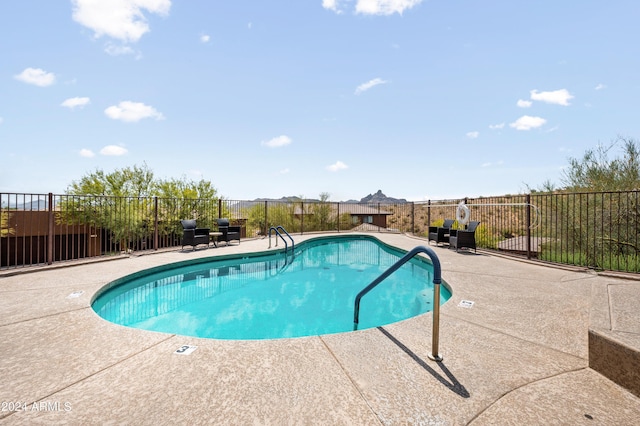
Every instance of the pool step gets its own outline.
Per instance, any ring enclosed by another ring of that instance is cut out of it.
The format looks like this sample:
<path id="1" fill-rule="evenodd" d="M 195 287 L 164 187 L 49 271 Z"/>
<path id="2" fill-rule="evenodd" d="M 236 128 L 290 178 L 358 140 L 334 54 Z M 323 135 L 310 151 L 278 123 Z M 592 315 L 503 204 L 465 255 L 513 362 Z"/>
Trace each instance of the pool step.
<path id="1" fill-rule="evenodd" d="M 640 397 L 640 350 L 628 339 L 620 340 L 620 333 L 591 330 L 589 332 L 589 367 L 603 375 L 621 386 L 627 389 L 636 396 Z M 637 341 L 639 336 L 634 336 Z"/>
<path id="2" fill-rule="evenodd" d="M 623 276 L 610 274 L 617 278 L 628 278 L 623 280 L 611 280 L 592 285 L 591 292 L 590 321 L 588 339 L 589 367 L 596 371 L 628 390 L 640 398 L 640 321 L 638 321 L 638 306 L 640 302 L 640 282 L 637 275 Z"/>

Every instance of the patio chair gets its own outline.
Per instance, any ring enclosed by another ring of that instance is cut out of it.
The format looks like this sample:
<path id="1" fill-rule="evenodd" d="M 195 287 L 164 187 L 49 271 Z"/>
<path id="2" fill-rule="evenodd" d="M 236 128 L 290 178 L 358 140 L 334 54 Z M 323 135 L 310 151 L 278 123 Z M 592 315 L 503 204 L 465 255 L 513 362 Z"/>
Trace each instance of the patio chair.
<path id="1" fill-rule="evenodd" d="M 428 235 L 428 242 L 435 241 L 437 246 L 440 243 L 449 243 L 450 229 L 454 225 L 455 220 L 451 219 L 445 219 L 443 226 L 439 227 L 433 226 L 429 226 Z"/>
<path id="2" fill-rule="evenodd" d="M 457 230 L 453 229 L 451 230 L 449 240 L 450 248 L 455 247 L 457 253 L 459 248 L 464 248 L 473 249 L 477 253 L 475 236 L 475 232 L 480 223 L 479 221 L 472 221 L 468 223 L 465 229 Z"/>
<path id="3" fill-rule="evenodd" d="M 210 237 L 209 234 L 209 228 L 197 228 L 196 224 L 196 220 L 180 220 L 183 227 L 182 248 L 184 248 L 184 246 L 191 245 L 194 250 L 197 245 L 201 244 L 205 244 L 209 246 Z"/>
<path id="4" fill-rule="evenodd" d="M 221 218 L 216 220 L 218 225 L 218 230 L 223 234 L 217 238 L 217 242 L 225 241 L 227 246 L 231 240 L 237 240 L 240 244 L 241 230 L 241 226 L 229 226 L 229 219 L 225 218 Z"/>

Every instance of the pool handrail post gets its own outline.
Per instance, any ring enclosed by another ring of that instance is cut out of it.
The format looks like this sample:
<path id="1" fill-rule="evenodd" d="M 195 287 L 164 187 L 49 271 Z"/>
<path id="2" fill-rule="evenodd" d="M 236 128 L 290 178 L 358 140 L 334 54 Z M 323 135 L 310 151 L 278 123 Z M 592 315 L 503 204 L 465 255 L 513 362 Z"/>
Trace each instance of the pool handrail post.
<path id="1" fill-rule="evenodd" d="M 442 281 L 441 274 L 441 264 L 435 252 L 430 248 L 423 246 L 418 246 L 407 253 L 361 291 L 356 295 L 354 310 L 354 330 L 357 330 L 359 319 L 359 311 L 361 298 L 385 279 L 416 255 L 420 253 L 426 254 L 431 260 L 434 270 L 434 277 L 433 282 L 434 286 L 433 307 L 432 351 L 428 356 L 432 360 L 439 362 L 444 359 L 439 353 L 439 334 L 440 300 L 440 286 Z"/>
<path id="2" fill-rule="evenodd" d="M 278 236 L 284 241 L 285 245 L 285 253 L 287 253 L 288 249 L 288 244 L 287 242 L 279 231 L 280 230 L 281 230 L 288 236 L 292 243 L 292 251 L 295 251 L 295 243 L 293 239 L 287 231 L 280 225 L 275 227 L 270 227 L 268 235 L 269 237 L 269 248 L 271 248 L 271 231 L 273 230 L 276 234 L 277 237 Z M 278 243 L 278 239 L 276 236 L 276 246 L 277 248 Z"/>
<path id="3" fill-rule="evenodd" d="M 284 240 L 284 239 L 277 229 L 276 227 L 270 227 L 269 232 L 269 247 L 267 248 L 271 248 L 271 233 L 272 229 L 275 233 L 276 235 L 276 242 L 275 246 L 277 247 L 278 243 L 278 240 L 277 236 L 281 236 L 279 237 L 282 238 L 285 244 L 285 253 L 286 253 L 288 248 L 288 244 L 286 240 Z"/>

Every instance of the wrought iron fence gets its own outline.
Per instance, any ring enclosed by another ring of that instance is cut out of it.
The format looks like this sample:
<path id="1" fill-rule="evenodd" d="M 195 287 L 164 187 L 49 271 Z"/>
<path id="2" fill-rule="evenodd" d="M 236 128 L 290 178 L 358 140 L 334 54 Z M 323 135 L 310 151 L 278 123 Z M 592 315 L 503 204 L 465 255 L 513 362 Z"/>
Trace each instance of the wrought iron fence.
<path id="1" fill-rule="evenodd" d="M 632 272 L 640 272 L 640 264 L 638 255 L 640 251 L 640 220 L 639 191 L 620 192 L 572 193 L 550 194 L 538 194 L 532 197 L 543 213 L 537 235 L 542 241 L 541 259 L 558 263 L 578 265 L 598 269 Z"/>
<path id="2" fill-rule="evenodd" d="M 218 199 L 183 199 L 148 197 L 109 197 L 38 194 L 0 193 L 0 268 L 17 268 L 100 257 L 117 256 L 133 252 L 180 247 L 182 235 L 181 219 L 197 219 L 198 226 L 216 230 L 216 218 L 229 218 L 232 224 L 242 226 L 241 238 L 263 237 L 271 226 L 283 225 L 290 233 L 361 231 L 407 233 L 426 238 L 429 226 L 441 224 L 445 219 L 455 219 L 459 203 L 463 201 L 470 211 L 471 219 L 481 223 L 475 234 L 477 247 L 544 261 L 617 271 L 640 272 L 640 222 L 639 191 L 623 192 L 571 193 L 546 193 L 401 203 L 372 203 L 368 204 L 303 201 L 245 201 Z"/>

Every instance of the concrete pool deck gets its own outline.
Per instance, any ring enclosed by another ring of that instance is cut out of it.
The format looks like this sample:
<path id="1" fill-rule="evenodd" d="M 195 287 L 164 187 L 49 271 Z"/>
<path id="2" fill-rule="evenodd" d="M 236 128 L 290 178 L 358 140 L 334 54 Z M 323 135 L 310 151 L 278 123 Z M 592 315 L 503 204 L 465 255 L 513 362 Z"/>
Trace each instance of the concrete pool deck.
<path id="1" fill-rule="evenodd" d="M 267 250 L 268 240 L 256 239 L 224 247 L 186 251 L 176 250 L 58 268 L 33 268 L 30 273 L 0 272 L 0 424 L 349 424 L 426 424 L 430 425 L 551 424 L 631 425 L 640 423 L 640 398 L 590 367 L 589 329 L 595 326 L 597 333 L 640 348 L 640 283 L 586 271 L 552 268 L 484 253 L 460 253 L 431 245 L 442 263 L 443 278 L 453 290 L 453 297 L 441 307 L 440 346 L 443 362 L 430 361 L 432 317 L 430 313 L 380 328 L 333 335 L 265 341 L 231 341 L 203 339 L 132 329 L 112 324 L 98 317 L 90 307 L 91 297 L 106 284 L 122 276 L 154 266 L 201 257 Z M 398 234 L 370 234 L 390 244 L 408 250 L 428 242 Z M 190 355 L 179 355 L 174 352 L 183 345 L 198 346 Z M 297 243 L 311 237 L 293 235 Z M 462 300 L 474 302 L 471 307 L 460 306 Z"/>

